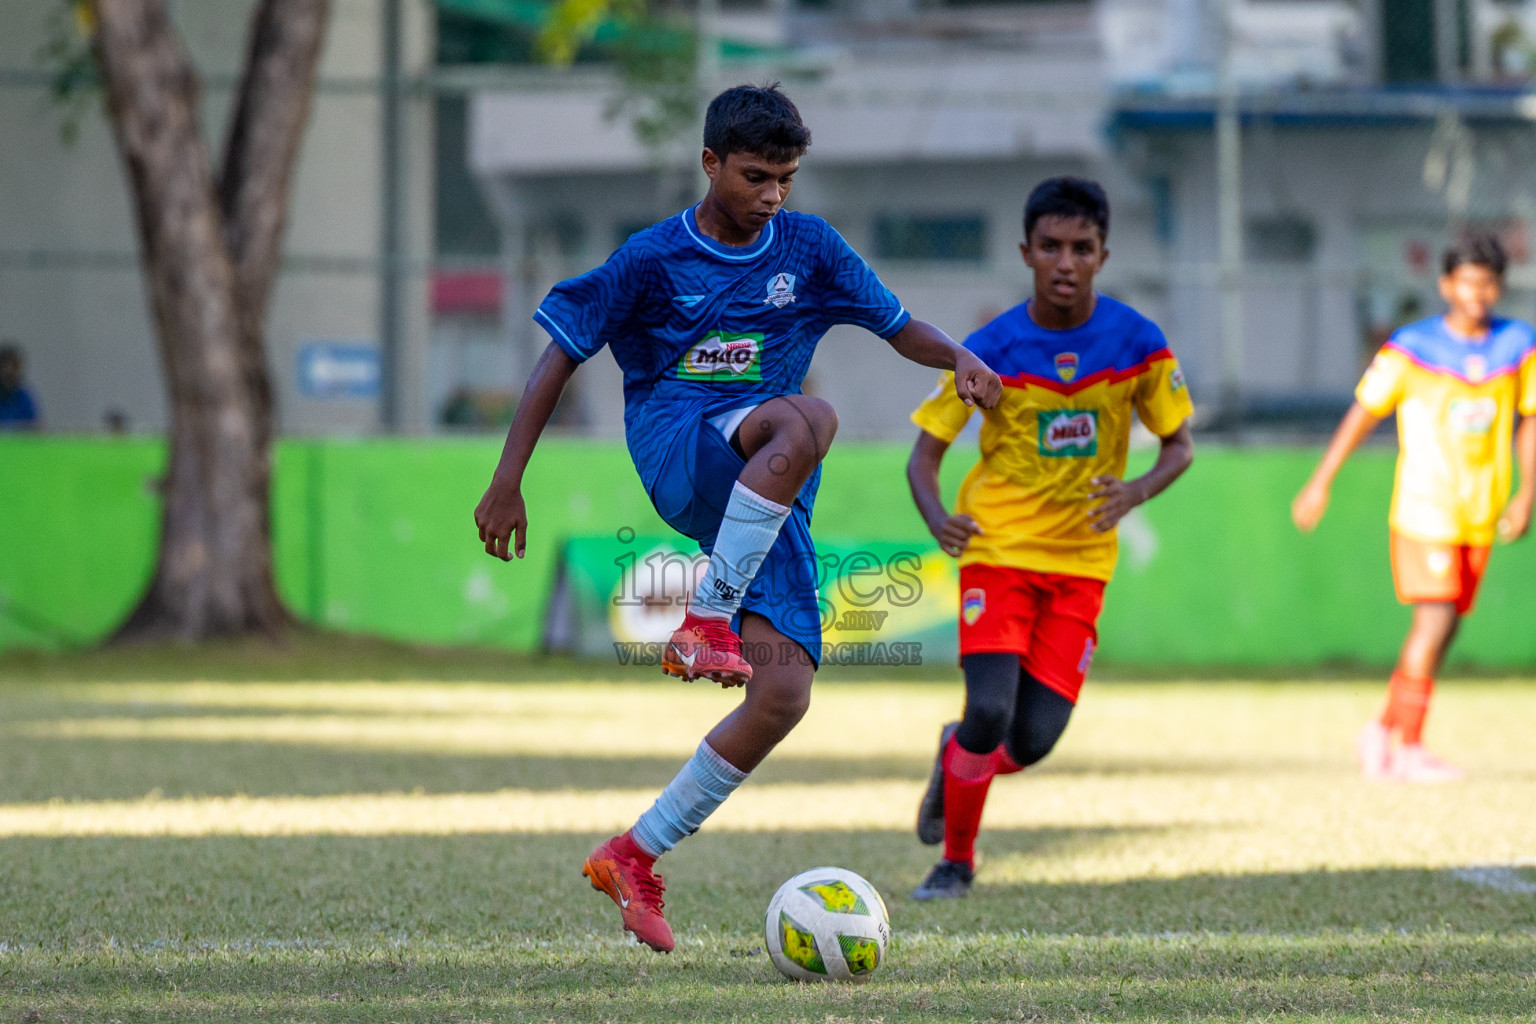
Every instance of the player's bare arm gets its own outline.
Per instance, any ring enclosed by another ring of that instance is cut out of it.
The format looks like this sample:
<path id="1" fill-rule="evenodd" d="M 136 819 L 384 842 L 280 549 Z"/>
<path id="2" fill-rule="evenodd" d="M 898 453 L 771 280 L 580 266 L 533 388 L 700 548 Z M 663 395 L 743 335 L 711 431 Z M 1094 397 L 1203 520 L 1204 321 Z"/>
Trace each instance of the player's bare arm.
<path id="1" fill-rule="evenodd" d="M 997 375 L 980 359 L 933 325 L 913 318 L 887 341 L 904 358 L 925 366 L 954 371 L 956 393 L 967 406 L 978 405 L 985 409 L 994 408 L 1002 396 L 1002 384 Z"/>
<path id="2" fill-rule="evenodd" d="M 536 364 L 518 406 L 491 483 L 475 509 L 475 521 L 487 553 L 503 560 L 525 557 L 527 517 L 521 490 L 523 474 L 535 446 L 568 382 L 579 364 L 556 344 L 550 342 Z"/>
<path id="3" fill-rule="evenodd" d="M 1096 532 L 1106 532 L 1113 529 L 1132 509 L 1161 493 L 1189 468 L 1193 460 L 1193 442 L 1190 427 L 1187 421 L 1170 435 L 1160 438 L 1159 454 L 1153 466 L 1142 476 L 1127 481 L 1106 474 L 1092 478 L 1095 489 L 1089 494 L 1090 500 L 1100 502 L 1087 513 L 1092 527 Z"/>
<path id="4" fill-rule="evenodd" d="M 1351 406 L 1335 432 L 1321 460 L 1309 479 L 1293 501 L 1291 508 L 1293 522 L 1302 532 L 1311 532 L 1321 520 L 1328 506 L 1333 480 L 1346 460 L 1382 421 L 1356 401 Z"/>
<path id="5" fill-rule="evenodd" d="M 950 442 L 922 430 L 909 458 L 907 476 L 913 498 L 929 530 L 945 553 L 957 557 L 962 553 L 972 537 L 981 533 L 981 529 L 968 514 L 949 514 L 943 502 L 939 485 L 939 469 Z"/>
<path id="6" fill-rule="evenodd" d="M 1515 451 L 1519 474 L 1519 487 L 1508 503 L 1497 525 L 1499 537 L 1506 542 L 1512 542 L 1522 538 L 1528 531 L 1536 498 L 1536 417 L 1523 417 L 1515 432 Z"/>

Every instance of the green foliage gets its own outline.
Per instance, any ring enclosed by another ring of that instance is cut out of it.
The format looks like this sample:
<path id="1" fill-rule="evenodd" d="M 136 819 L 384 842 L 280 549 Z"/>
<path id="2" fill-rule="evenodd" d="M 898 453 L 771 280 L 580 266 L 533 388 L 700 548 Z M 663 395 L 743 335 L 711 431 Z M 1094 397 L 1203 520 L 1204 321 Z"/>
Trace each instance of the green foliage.
<path id="1" fill-rule="evenodd" d="M 697 77 L 699 39 L 687 20 L 676 14 L 653 19 L 650 30 L 626 36 L 614 48 L 620 73 L 621 89 L 609 108 L 609 116 L 631 118 L 637 139 L 654 150 L 660 150 L 698 122 L 703 101 Z"/>
<path id="2" fill-rule="evenodd" d="M 63 110 L 61 133 L 66 143 L 73 143 L 78 136 L 81 120 L 92 106 L 100 101 L 99 79 L 92 44 L 95 17 L 87 0 L 56 0 L 46 20 L 46 37 L 36 53 L 36 59 L 50 74 L 49 92 L 51 99 Z"/>
<path id="3" fill-rule="evenodd" d="M 607 111 L 609 118 L 629 117 L 637 137 L 647 147 L 660 150 L 695 122 L 701 102 L 697 77 L 699 40 L 687 11 L 640 0 L 557 0 L 540 38 L 540 50 L 547 60 L 557 65 L 569 65 L 582 45 L 599 40 L 600 29 L 616 25 L 617 31 L 607 32 L 602 49 L 611 56 L 619 72 L 620 86 Z"/>

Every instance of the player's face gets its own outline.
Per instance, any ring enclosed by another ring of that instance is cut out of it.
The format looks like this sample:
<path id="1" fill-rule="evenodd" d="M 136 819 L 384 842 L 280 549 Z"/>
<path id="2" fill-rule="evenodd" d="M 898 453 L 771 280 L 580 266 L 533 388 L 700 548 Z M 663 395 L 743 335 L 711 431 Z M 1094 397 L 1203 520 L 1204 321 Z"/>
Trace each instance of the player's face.
<path id="1" fill-rule="evenodd" d="M 1439 281 L 1439 289 L 1442 297 L 1456 318 L 1468 323 L 1487 324 L 1501 296 L 1502 282 L 1492 269 L 1479 264 L 1463 263 L 1450 274 L 1442 276 Z"/>
<path id="2" fill-rule="evenodd" d="M 712 182 L 711 188 L 720 209 L 742 230 L 751 233 L 761 230 L 781 208 L 789 193 L 799 165 L 799 158 L 784 162 L 774 162 L 759 156 L 739 152 L 729 153 L 723 162 L 710 149 L 703 150 L 703 167 Z"/>
<path id="3" fill-rule="evenodd" d="M 1036 298 L 1064 309 L 1072 309 L 1092 300 L 1094 278 L 1109 254 L 1097 227 L 1084 217 L 1043 216 L 1036 223 L 1028 240 L 1020 245 L 1024 261 L 1033 271 Z"/>

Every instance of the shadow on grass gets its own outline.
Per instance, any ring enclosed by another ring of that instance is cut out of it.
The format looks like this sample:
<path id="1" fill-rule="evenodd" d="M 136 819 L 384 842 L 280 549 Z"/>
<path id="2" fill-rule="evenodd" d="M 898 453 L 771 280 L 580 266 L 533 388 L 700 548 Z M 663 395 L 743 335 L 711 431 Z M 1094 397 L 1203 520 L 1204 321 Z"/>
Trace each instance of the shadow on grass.
<path id="1" fill-rule="evenodd" d="M 482 647 L 434 647 L 365 636 L 304 629 L 280 645 L 258 640 L 90 648 L 64 652 L 17 651 L 0 654 L 0 682 L 62 682 L 317 681 L 475 681 L 508 682 L 576 680 L 642 680 L 661 676 L 656 668 L 620 665 L 619 661 L 519 653 Z M 1095 683 L 1236 680 L 1282 682 L 1360 680 L 1383 684 L 1389 666 L 1343 661 L 1315 665 L 1161 666 L 1147 667 L 1115 663 L 1111 658 L 1095 665 Z M 827 666 L 818 678 L 837 681 L 910 682 L 959 681 L 956 664 L 944 659 L 915 666 Z M 1451 673 L 1459 678 L 1509 678 L 1509 670 L 1457 664 Z"/>
<path id="2" fill-rule="evenodd" d="M 379 749 L 342 741 L 268 743 L 165 738 L 109 739 L 17 735 L 0 724 L 0 804 L 63 800 L 134 800 L 153 792 L 165 798 L 213 796 L 306 796 L 423 791 L 430 793 L 489 792 L 505 789 L 540 791 L 662 788 L 687 760 L 683 755 L 594 757 L 583 754 L 486 754 Z M 1203 775 L 1228 777 L 1335 771 L 1331 765 L 1285 759 L 1074 759 L 1063 757 L 1045 761 L 1034 773 L 1061 776 Z M 907 756 L 840 758 L 775 754 L 752 775 L 756 784 L 911 780 L 916 799 L 933 763 L 927 750 Z"/>
<path id="3" fill-rule="evenodd" d="M 153 792 L 165 798 L 213 796 L 306 796 L 423 791 L 429 793 L 492 792 L 504 789 L 543 791 L 629 789 L 662 789 L 688 759 L 683 755 L 589 757 L 581 755 L 463 754 L 381 750 L 338 744 L 219 742 L 163 739 L 126 740 L 34 738 L 0 733 L 0 804 L 53 800 L 132 800 Z M 753 776 L 755 784 L 911 779 L 916 801 L 930 766 L 928 757 L 819 758 L 782 755 L 771 759 Z"/>
<path id="4" fill-rule="evenodd" d="M 616 934 L 617 916 L 578 874 L 583 859 L 602 834 L 543 835 L 210 837 L 198 838 L 13 838 L 0 841 L 0 938 L 12 945 L 58 948 L 112 935 L 118 943 L 378 940 L 382 937 L 449 938 L 456 942 L 559 941 L 573 934 Z M 771 894 L 788 875 L 822 863 L 852 867 L 870 878 L 887 898 L 897 930 L 1018 934 L 1317 933 L 1329 930 L 1503 932 L 1536 930 L 1536 895 L 1479 888 L 1434 870 L 1392 869 L 1139 879 L 1103 883 L 1010 881 L 983 867 L 971 899 L 934 905 L 914 903 L 907 895 L 937 856 L 902 831 L 790 831 L 700 834 L 666 857 L 669 915 L 683 935 L 754 933 Z M 988 830 L 988 855 L 1017 873 L 1165 830 L 1120 827 Z"/>

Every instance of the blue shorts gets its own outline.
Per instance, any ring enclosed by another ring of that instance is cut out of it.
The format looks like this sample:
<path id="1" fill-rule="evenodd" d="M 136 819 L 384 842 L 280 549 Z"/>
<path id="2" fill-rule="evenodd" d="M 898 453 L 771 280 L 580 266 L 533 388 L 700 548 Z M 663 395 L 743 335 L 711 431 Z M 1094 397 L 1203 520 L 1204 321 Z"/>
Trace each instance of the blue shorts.
<path id="1" fill-rule="evenodd" d="M 697 415 L 677 427 L 677 438 L 653 479 L 643 480 L 654 507 L 670 526 L 698 542 L 705 553 L 711 553 L 730 495 L 745 462 L 716 427 Z M 822 638 L 818 583 L 820 567 L 808 525 L 821 474 L 819 465 L 798 495 L 777 538 L 744 596 L 740 609 L 762 615 L 782 634 L 797 643 L 819 666 Z M 732 620 L 732 629 L 740 630 L 740 613 Z"/>

